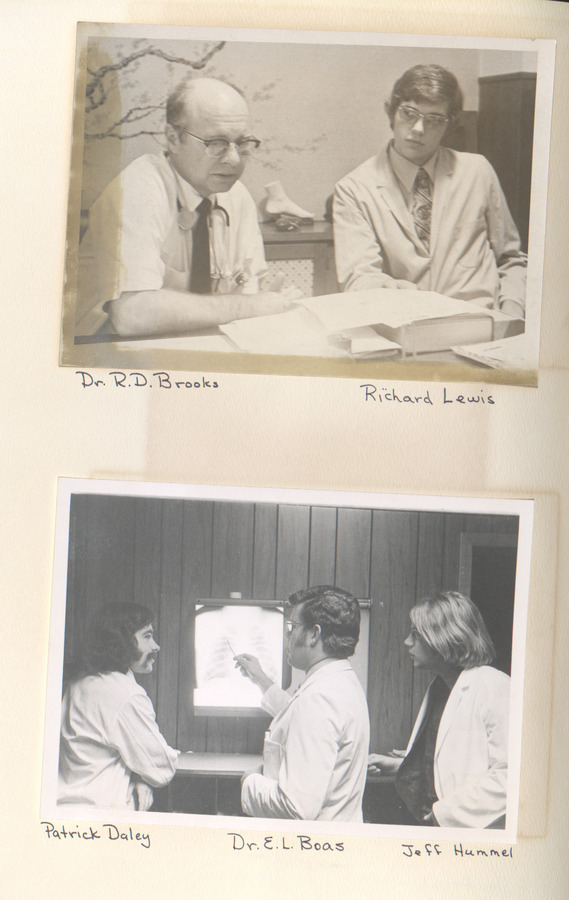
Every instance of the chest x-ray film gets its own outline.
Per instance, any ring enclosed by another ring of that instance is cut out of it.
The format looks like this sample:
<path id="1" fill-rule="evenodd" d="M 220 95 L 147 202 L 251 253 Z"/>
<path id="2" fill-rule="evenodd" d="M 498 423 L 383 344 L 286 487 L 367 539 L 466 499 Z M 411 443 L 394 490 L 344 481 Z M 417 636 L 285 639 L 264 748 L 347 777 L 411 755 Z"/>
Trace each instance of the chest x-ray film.
<path id="1" fill-rule="evenodd" d="M 260 709 L 261 691 L 251 680 L 243 676 L 235 664 L 235 656 L 246 652 L 257 657 L 265 671 L 273 681 L 280 685 L 282 681 L 283 643 L 283 615 L 280 609 L 269 609 L 258 606 L 229 605 L 218 608 L 202 607 L 196 611 L 195 631 L 196 687 L 194 691 L 194 707 L 235 708 L 247 708 Z"/>

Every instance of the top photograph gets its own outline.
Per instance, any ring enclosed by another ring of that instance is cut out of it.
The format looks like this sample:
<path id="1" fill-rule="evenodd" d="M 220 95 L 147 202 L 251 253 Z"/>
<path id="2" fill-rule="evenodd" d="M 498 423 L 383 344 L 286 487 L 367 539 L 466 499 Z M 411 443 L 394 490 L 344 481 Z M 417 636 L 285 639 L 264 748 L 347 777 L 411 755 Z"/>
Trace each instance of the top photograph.
<path id="1" fill-rule="evenodd" d="M 493 382 L 537 387 L 544 248 L 555 42 L 529 40 L 79 24 L 60 358 L 61 365 L 281 375 Z"/>

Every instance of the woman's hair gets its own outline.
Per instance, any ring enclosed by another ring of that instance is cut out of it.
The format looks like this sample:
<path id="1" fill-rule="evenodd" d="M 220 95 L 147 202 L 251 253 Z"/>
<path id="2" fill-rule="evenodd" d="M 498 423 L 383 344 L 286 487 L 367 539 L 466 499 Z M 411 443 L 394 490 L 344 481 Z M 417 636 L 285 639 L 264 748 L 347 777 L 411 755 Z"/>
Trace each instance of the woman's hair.
<path id="1" fill-rule="evenodd" d="M 126 603 L 107 603 L 94 617 L 88 631 L 85 636 L 80 670 L 82 674 L 95 674 L 116 671 L 126 673 L 132 663 L 138 659 L 140 654 L 135 638 L 135 633 L 151 624 L 154 618 L 152 611 L 142 604 Z"/>
<path id="2" fill-rule="evenodd" d="M 459 592 L 447 591 L 424 599 L 410 610 L 411 623 L 430 648 L 440 655 L 444 661 L 461 669 L 465 669 L 491 664 L 496 656 L 495 649 L 478 608 L 469 598 Z"/>
<path id="3" fill-rule="evenodd" d="M 463 94 L 456 78 L 450 71 L 438 65 L 430 64 L 415 66 L 405 72 L 396 82 L 393 87 L 391 97 L 387 105 L 387 110 L 391 126 L 393 123 L 394 117 L 399 105 L 410 102 L 442 102 L 448 104 L 448 116 L 451 121 L 457 118 L 463 107 Z"/>

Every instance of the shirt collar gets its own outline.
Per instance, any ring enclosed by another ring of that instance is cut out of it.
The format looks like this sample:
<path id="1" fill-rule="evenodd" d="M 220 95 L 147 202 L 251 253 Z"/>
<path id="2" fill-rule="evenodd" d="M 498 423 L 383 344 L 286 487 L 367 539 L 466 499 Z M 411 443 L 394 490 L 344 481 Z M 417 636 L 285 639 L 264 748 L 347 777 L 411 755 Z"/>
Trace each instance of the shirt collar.
<path id="1" fill-rule="evenodd" d="M 410 162 L 401 156 L 394 148 L 393 143 L 389 144 L 388 153 L 392 168 L 396 176 L 409 193 L 412 191 L 416 176 L 419 168 L 423 168 L 429 175 L 434 184 L 436 166 L 438 161 L 439 151 L 437 150 L 429 160 L 421 167 Z"/>
<path id="2" fill-rule="evenodd" d="M 327 662 L 326 665 L 317 664 L 309 669 L 306 674 L 306 679 L 301 684 L 299 689 L 305 687 L 308 683 L 332 672 L 352 669 L 351 663 L 345 658 L 340 659 L 334 658 L 327 658 Z"/>
<path id="3" fill-rule="evenodd" d="M 176 181 L 178 198 L 181 207 L 190 211 L 195 211 L 204 198 L 204 197 L 197 192 L 190 183 L 183 178 L 172 165 L 169 160 L 170 167 Z M 216 206 L 216 195 L 212 194 L 209 198 L 212 202 L 212 206 Z"/>

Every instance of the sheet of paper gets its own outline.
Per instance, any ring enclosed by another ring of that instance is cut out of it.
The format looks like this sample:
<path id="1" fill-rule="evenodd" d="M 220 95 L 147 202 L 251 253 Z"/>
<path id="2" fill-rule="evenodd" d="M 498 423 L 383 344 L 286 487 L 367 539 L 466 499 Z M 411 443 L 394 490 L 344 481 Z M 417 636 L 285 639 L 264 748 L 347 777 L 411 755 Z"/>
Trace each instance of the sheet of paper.
<path id="1" fill-rule="evenodd" d="M 282 314 L 239 320 L 220 326 L 220 330 L 231 339 L 239 349 L 250 353 L 301 356 L 336 357 L 349 357 L 348 353 L 329 341 L 327 332 L 317 317 L 311 311 L 299 307 Z"/>
<path id="2" fill-rule="evenodd" d="M 265 737 L 263 748 L 263 774 L 268 778 L 278 782 L 278 778 L 281 764 L 281 748 L 279 744 Z"/>
<path id="3" fill-rule="evenodd" d="M 467 302 L 450 298 L 436 292 L 410 289 L 393 289 L 383 288 L 370 290 L 341 293 L 302 301 L 304 306 L 315 314 L 330 333 L 338 332 L 348 328 L 382 323 L 391 327 L 397 327 L 417 321 L 448 317 L 482 315 L 487 312 L 483 308 Z"/>
<path id="4" fill-rule="evenodd" d="M 232 352 L 234 348 L 223 335 L 205 335 L 199 336 L 158 337 L 150 339 L 121 341 L 114 341 L 113 346 L 122 351 L 135 352 L 145 350 L 168 350 L 208 352 Z"/>
<path id="5" fill-rule="evenodd" d="M 493 368 L 501 368 L 522 369 L 533 362 L 532 354 L 533 342 L 526 334 L 521 334 L 512 337 L 486 343 L 464 346 L 455 346 L 450 349 L 459 356 L 473 360 Z"/>
<path id="6" fill-rule="evenodd" d="M 338 336 L 341 341 L 346 341 L 348 349 L 353 356 L 368 356 L 387 357 L 396 355 L 400 353 L 401 349 L 400 345 L 380 335 L 370 326 L 364 326 L 357 328 L 343 330 Z"/>

